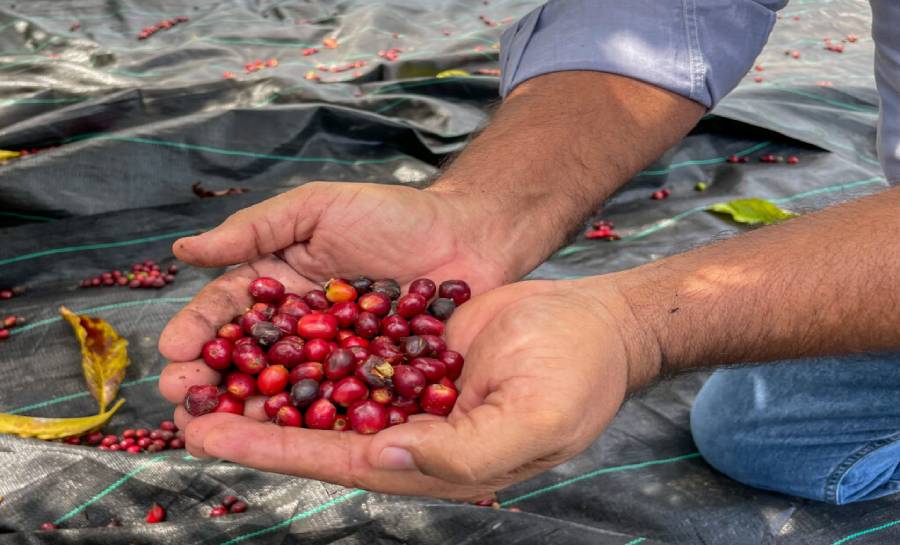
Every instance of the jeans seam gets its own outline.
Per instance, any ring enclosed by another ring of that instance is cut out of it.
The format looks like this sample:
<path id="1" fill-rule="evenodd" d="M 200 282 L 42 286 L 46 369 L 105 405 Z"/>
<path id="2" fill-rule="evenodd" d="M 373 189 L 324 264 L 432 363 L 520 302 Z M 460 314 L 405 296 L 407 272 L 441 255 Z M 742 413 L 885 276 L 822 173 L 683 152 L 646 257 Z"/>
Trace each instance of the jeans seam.
<path id="1" fill-rule="evenodd" d="M 852 467 L 865 456 L 882 447 L 887 446 L 900 440 L 900 431 L 888 437 L 871 442 L 850 455 L 834 469 L 826 482 L 824 493 L 825 500 L 830 503 L 837 504 L 837 491 L 843 479 Z"/>

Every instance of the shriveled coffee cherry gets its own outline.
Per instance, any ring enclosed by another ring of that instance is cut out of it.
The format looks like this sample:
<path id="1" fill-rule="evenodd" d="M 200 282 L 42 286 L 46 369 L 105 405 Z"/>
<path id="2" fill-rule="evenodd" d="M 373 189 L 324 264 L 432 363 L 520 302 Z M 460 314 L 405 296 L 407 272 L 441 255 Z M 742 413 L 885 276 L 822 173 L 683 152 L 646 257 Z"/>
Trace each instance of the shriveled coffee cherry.
<path id="1" fill-rule="evenodd" d="M 322 339 L 312 339 L 303 346 L 303 356 L 306 361 L 324 362 L 330 353 L 332 349 L 329 343 Z"/>
<path id="2" fill-rule="evenodd" d="M 374 388 L 370 393 L 370 399 L 382 405 L 388 405 L 393 399 L 393 392 L 390 388 L 386 387 Z"/>
<path id="3" fill-rule="evenodd" d="M 366 277 L 361 276 L 349 282 L 354 288 L 357 292 L 358 296 L 364 294 L 370 291 L 374 281 Z"/>
<path id="4" fill-rule="evenodd" d="M 353 355 L 355 362 L 358 364 L 364 361 L 371 354 L 367 347 L 356 346 L 352 346 L 348 348 Z"/>
<path id="5" fill-rule="evenodd" d="M 444 330 L 444 323 L 432 316 L 425 314 L 421 314 L 412 318 L 409 323 L 412 331 L 415 335 L 430 335 L 439 336 L 443 334 Z"/>
<path id="6" fill-rule="evenodd" d="M 314 401 L 318 396 L 319 388 L 319 384 L 317 381 L 310 379 L 303 379 L 295 384 L 291 390 L 291 398 L 294 404 L 299 407 L 304 407 Z"/>
<path id="7" fill-rule="evenodd" d="M 428 310 L 431 315 L 440 320 L 445 321 L 449 319 L 453 313 L 456 307 L 455 303 L 450 298 L 437 298 L 428 308 Z"/>
<path id="8" fill-rule="evenodd" d="M 392 381 L 395 391 L 403 398 L 415 400 L 425 388 L 426 384 L 426 376 L 422 371 L 414 367 L 407 365 L 395 365 Z"/>
<path id="9" fill-rule="evenodd" d="M 363 338 L 369 339 L 377 335 L 380 327 L 380 319 L 373 313 L 362 310 L 355 321 L 354 329 L 359 336 Z"/>
<path id="10" fill-rule="evenodd" d="M 157 503 L 153 503 L 151 507 L 147 513 L 145 520 L 149 523 L 156 523 L 163 522 L 166 517 L 166 512 L 164 508 Z"/>
<path id="11" fill-rule="evenodd" d="M 370 355 L 363 363 L 356 368 L 355 376 L 371 387 L 376 388 L 383 387 L 388 384 L 394 373 L 394 368 L 387 360 L 375 355 Z"/>
<path id="12" fill-rule="evenodd" d="M 266 321 L 265 316 L 260 312 L 252 310 L 249 310 L 240 316 L 238 322 L 246 335 L 251 335 L 253 326 L 258 323 Z"/>
<path id="13" fill-rule="evenodd" d="M 280 426 L 289 427 L 300 427 L 302 423 L 302 416 L 299 410 L 290 405 L 286 405 L 279 408 L 274 419 L 275 423 Z"/>
<path id="14" fill-rule="evenodd" d="M 290 394 L 287 392 L 280 392 L 270 397 L 264 402 L 263 407 L 265 412 L 269 418 L 274 419 L 278 411 L 282 407 L 292 405 Z"/>
<path id="15" fill-rule="evenodd" d="M 446 376 L 451 380 L 457 380 L 461 374 L 464 363 L 464 358 L 460 353 L 450 350 L 443 350 L 438 355 L 438 359 L 444 363 L 446 367 Z"/>
<path id="16" fill-rule="evenodd" d="M 422 337 L 416 336 L 409 336 L 402 340 L 401 344 L 400 344 L 402 352 L 406 354 L 408 357 L 413 358 L 427 356 L 430 354 L 430 347 Z"/>
<path id="17" fill-rule="evenodd" d="M 360 347 L 367 348 L 369 344 L 368 340 L 365 339 L 356 335 L 352 335 L 341 340 L 340 345 L 341 348 L 347 348 Z"/>
<path id="18" fill-rule="evenodd" d="M 209 517 L 219 517 L 228 514 L 228 509 L 224 505 L 220 505 L 215 507 L 211 509 L 209 513 Z"/>
<path id="19" fill-rule="evenodd" d="M 338 327 L 338 323 L 336 317 L 330 314 L 311 314 L 301 318 L 297 326 L 297 333 L 306 340 L 319 338 L 329 340 L 334 338 L 337 333 Z"/>
<path id="20" fill-rule="evenodd" d="M 426 378 L 429 383 L 437 382 L 446 375 L 446 365 L 440 360 L 432 358 L 416 358 L 408 364 L 424 373 Z"/>
<path id="21" fill-rule="evenodd" d="M 303 349 L 304 345 L 301 340 L 297 343 L 286 338 L 282 338 L 271 347 L 266 354 L 266 357 L 270 363 L 280 365 L 290 369 L 298 365 L 304 361 Z"/>
<path id="22" fill-rule="evenodd" d="M 399 315 L 394 314 L 384 318 L 381 322 L 381 333 L 395 341 L 408 336 L 410 332 L 410 326 L 406 319 Z"/>
<path id="23" fill-rule="evenodd" d="M 256 375 L 266 367 L 266 359 L 263 350 L 258 346 L 246 344 L 235 348 L 232 357 L 235 366 L 242 372 L 251 375 Z"/>
<path id="24" fill-rule="evenodd" d="M 425 278 L 420 278 L 413 281 L 408 288 L 408 293 L 413 294 L 417 294 L 423 297 L 427 301 L 431 299 L 435 294 L 437 289 L 435 284 L 431 279 Z"/>
<path id="25" fill-rule="evenodd" d="M 202 351 L 202 357 L 205 363 L 211 368 L 217 370 L 223 370 L 229 368 L 232 362 L 233 345 L 230 341 L 222 338 L 217 338 L 206 342 L 203 346 Z"/>
<path id="26" fill-rule="evenodd" d="M 323 365 L 325 376 L 332 381 L 336 381 L 352 374 L 355 368 L 356 363 L 352 353 L 348 349 L 338 348 L 333 351 L 326 359 Z"/>
<path id="27" fill-rule="evenodd" d="M 184 401 L 184 406 L 188 414 L 195 417 L 210 413 L 216 408 L 219 402 L 219 395 L 218 388 L 213 385 L 194 385 L 189 388 Z"/>
<path id="28" fill-rule="evenodd" d="M 454 303 L 458 306 L 469 300 L 471 296 L 471 291 L 467 283 L 461 280 L 448 280 L 441 283 L 439 287 L 438 293 L 440 297 L 452 299 Z"/>
<path id="29" fill-rule="evenodd" d="M 289 381 L 292 385 L 304 379 L 311 379 L 319 382 L 323 380 L 324 374 L 323 364 L 316 362 L 304 362 L 291 369 L 289 376 Z"/>
<path id="30" fill-rule="evenodd" d="M 294 334 L 299 319 L 291 315 L 279 313 L 274 315 L 271 320 L 272 324 L 282 331 L 283 335 L 290 335 Z"/>
<path id="31" fill-rule="evenodd" d="M 289 380 L 289 372 L 284 366 L 278 365 L 272 365 L 262 370 L 257 377 L 257 388 L 262 395 L 268 396 L 272 396 L 286 388 Z"/>
<path id="32" fill-rule="evenodd" d="M 427 413 L 440 416 L 445 416 L 450 413 L 456 401 L 458 394 L 456 390 L 440 384 L 429 384 L 421 394 L 419 402 L 422 409 Z"/>
<path id="33" fill-rule="evenodd" d="M 386 360 L 393 365 L 397 365 L 402 363 L 406 360 L 404 354 L 392 343 L 374 343 L 370 344 L 370 353 Z"/>
<path id="34" fill-rule="evenodd" d="M 336 407 L 328 399 L 317 399 L 311 403 L 304 413 L 304 421 L 307 427 L 311 429 L 330 430 L 333 428 L 337 413 Z"/>
<path id="35" fill-rule="evenodd" d="M 253 376 L 238 372 L 232 372 L 226 377 L 225 384 L 225 390 L 238 399 L 245 400 L 257 393 L 256 380 Z"/>
<path id="36" fill-rule="evenodd" d="M 228 323 L 220 327 L 217 333 L 218 337 L 229 341 L 233 343 L 242 337 L 244 333 L 242 329 L 239 325 L 232 323 Z"/>
<path id="37" fill-rule="evenodd" d="M 318 290 L 312 290 L 306 293 L 303 298 L 308 307 L 313 310 L 324 310 L 328 308 L 329 304 L 328 300 L 324 291 L 316 289 Z"/>
<path id="38" fill-rule="evenodd" d="M 274 306 L 267 303 L 257 302 L 250 307 L 251 309 L 260 313 L 264 316 L 266 320 L 270 320 L 274 315 L 276 310 Z"/>
<path id="39" fill-rule="evenodd" d="M 352 302 L 357 298 L 357 293 L 354 287 L 345 279 L 332 279 L 325 285 L 325 291 L 326 297 L 331 303 Z"/>
<path id="40" fill-rule="evenodd" d="M 408 416 L 406 412 L 399 408 L 392 406 L 386 407 L 388 419 L 388 427 L 404 423 L 408 421 Z"/>
<path id="41" fill-rule="evenodd" d="M 226 392 L 219 395 L 218 404 L 213 412 L 229 413 L 241 415 L 244 413 L 244 401 L 231 394 L 231 393 Z"/>
<path id="42" fill-rule="evenodd" d="M 388 422 L 387 411 L 383 406 L 371 400 L 356 403 L 348 409 L 348 415 L 352 429 L 361 434 L 373 434 L 387 427 Z"/>
<path id="43" fill-rule="evenodd" d="M 277 342 L 285 333 L 271 322 L 263 321 L 253 325 L 251 329 L 251 335 L 257 342 L 260 346 L 266 348 L 271 346 Z"/>
<path id="44" fill-rule="evenodd" d="M 332 430 L 341 432 L 346 431 L 350 429 L 350 425 L 349 420 L 346 415 L 338 415 L 335 420 L 334 426 L 333 426 Z"/>
<path id="45" fill-rule="evenodd" d="M 337 318 L 339 326 L 343 328 L 353 327 L 359 315 L 359 308 L 354 301 L 346 301 L 344 302 L 337 302 L 330 308 L 328 312 Z"/>
<path id="46" fill-rule="evenodd" d="M 381 280 L 378 280 L 373 283 L 371 287 L 371 291 L 385 294 L 392 300 L 396 299 L 400 296 L 401 290 L 397 281 L 393 279 L 385 279 Z"/>
<path id="47" fill-rule="evenodd" d="M 329 380 L 325 380 L 320 383 L 319 390 L 319 398 L 324 399 L 331 400 L 334 389 L 334 382 Z"/>
<path id="48" fill-rule="evenodd" d="M 292 316 L 298 319 L 310 313 L 311 309 L 300 295 L 288 293 L 281 299 L 277 309 L 277 314 L 284 314 Z"/>
<path id="49" fill-rule="evenodd" d="M 387 316 L 391 309 L 391 299 L 383 293 L 379 292 L 371 292 L 361 296 L 357 302 L 358 305 L 362 311 L 369 312 L 379 317 Z M 361 336 L 366 336 L 361 334 Z"/>
<path id="50" fill-rule="evenodd" d="M 418 314 L 424 313 L 427 307 L 427 299 L 420 295 L 415 293 L 409 293 L 399 298 L 397 302 L 396 313 L 405 318 L 410 318 Z"/>
<path id="51" fill-rule="evenodd" d="M 249 293 L 256 301 L 267 302 L 276 302 L 285 294 L 285 286 L 280 282 L 274 279 L 266 277 L 261 277 L 252 281 L 249 286 Z"/>
<path id="52" fill-rule="evenodd" d="M 347 407 L 358 401 L 365 399 L 368 395 L 368 390 L 364 383 L 355 377 L 351 376 L 340 380 L 335 384 L 331 399 L 335 403 L 342 406 Z"/>

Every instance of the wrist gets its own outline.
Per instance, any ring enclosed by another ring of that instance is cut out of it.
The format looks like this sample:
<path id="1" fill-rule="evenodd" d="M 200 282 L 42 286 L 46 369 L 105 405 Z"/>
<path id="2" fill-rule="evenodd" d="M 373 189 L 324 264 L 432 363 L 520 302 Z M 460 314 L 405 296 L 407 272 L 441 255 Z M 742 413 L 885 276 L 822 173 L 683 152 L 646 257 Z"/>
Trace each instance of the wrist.
<path id="1" fill-rule="evenodd" d="M 463 180 L 445 176 L 424 191 L 440 197 L 442 204 L 453 209 L 454 225 L 458 239 L 473 249 L 483 253 L 483 258 L 500 264 L 503 271 L 503 283 L 518 281 L 537 266 L 562 244 L 571 227 L 555 224 L 546 209 L 564 210 L 580 217 L 580 213 L 568 209 L 562 204 L 553 204 L 556 200 L 551 194 L 535 190 L 523 191 L 519 194 L 478 190 L 482 186 L 480 176 L 470 176 Z"/>
<path id="2" fill-rule="evenodd" d="M 663 368 L 663 360 L 661 347 L 655 331 L 651 324 L 642 319 L 642 314 L 635 306 L 636 302 L 631 299 L 627 287 L 632 283 L 626 277 L 628 273 L 615 273 L 589 277 L 567 282 L 573 292 L 593 309 L 599 325 L 608 329 L 614 329 L 616 336 L 622 341 L 622 350 L 627 368 L 627 390 L 632 392 L 651 383 L 661 375 Z"/>

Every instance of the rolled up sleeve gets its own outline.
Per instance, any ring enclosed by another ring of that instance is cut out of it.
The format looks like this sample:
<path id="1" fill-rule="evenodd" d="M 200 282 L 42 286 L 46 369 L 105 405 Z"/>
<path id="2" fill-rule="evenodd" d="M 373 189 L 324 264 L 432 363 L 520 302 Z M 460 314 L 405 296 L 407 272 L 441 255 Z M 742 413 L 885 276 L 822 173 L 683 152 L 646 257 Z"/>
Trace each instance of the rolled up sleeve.
<path id="1" fill-rule="evenodd" d="M 547 73 L 572 70 L 600 71 L 622 75 L 646 82 L 682 95 L 711 108 L 739 82 L 763 47 L 774 24 L 776 10 L 787 4 L 786 0 L 552 0 L 527 15 L 504 33 L 501 42 L 501 93 L 504 97 L 524 81 Z"/>

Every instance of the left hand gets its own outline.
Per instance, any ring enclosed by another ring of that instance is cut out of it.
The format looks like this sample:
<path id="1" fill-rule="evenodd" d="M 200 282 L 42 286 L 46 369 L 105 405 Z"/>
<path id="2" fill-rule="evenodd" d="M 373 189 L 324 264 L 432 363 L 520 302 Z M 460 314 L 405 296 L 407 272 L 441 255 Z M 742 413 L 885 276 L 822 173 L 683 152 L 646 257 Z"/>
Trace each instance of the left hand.
<path id="1" fill-rule="evenodd" d="M 462 500 L 480 500 L 511 484 L 529 478 L 578 454 L 592 443 L 614 416 L 634 378 L 629 371 L 634 359 L 649 357 L 626 301 L 612 285 L 593 281 L 589 297 L 585 281 L 545 281 L 516 283 L 475 297 L 460 308 L 448 323 L 447 344 L 465 355 L 466 363 L 458 384 L 461 394 L 449 418 L 418 414 L 408 422 L 371 435 L 281 427 L 232 414 L 210 414 L 192 420 L 180 406 L 176 413 L 180 426 L 186 426 L 187 449 L 194 455 L 220 458 L 261 469 L 392 494 L 433 496 Z"/>

